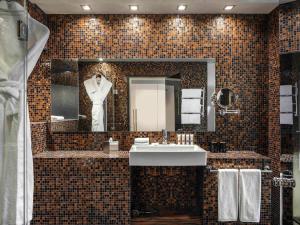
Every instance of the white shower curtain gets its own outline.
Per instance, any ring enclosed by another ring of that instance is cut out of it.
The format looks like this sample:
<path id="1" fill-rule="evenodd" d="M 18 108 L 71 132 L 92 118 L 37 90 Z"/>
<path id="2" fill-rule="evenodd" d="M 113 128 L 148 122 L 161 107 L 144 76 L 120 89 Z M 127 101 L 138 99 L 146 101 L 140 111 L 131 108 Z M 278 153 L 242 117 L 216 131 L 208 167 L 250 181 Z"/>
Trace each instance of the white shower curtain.
<path id="1" fill-rule="evenodd" d="M 33 194 L 33 166 L 31 146 L 31 140 L 30 125 L 26 97 L 26 82 L 38 60 L 49 37 L 49 29 L 37 21 L 27 16 L 22 6 L 15 2 L 0 1 L 0 9 L 9 9 L 4 15 L 0 15 L 2 19 L 0 26 L 1 30 L 0 41 L 0 225 L 21 225 L 28 224 L 32 218 Z M 16 33 L 18 24 L 18 19 L 28 25 L 28 46 L 24 47 L 24 42 L 19 40 Z M 15 11 L 10 16 L 8 11 Z"/>

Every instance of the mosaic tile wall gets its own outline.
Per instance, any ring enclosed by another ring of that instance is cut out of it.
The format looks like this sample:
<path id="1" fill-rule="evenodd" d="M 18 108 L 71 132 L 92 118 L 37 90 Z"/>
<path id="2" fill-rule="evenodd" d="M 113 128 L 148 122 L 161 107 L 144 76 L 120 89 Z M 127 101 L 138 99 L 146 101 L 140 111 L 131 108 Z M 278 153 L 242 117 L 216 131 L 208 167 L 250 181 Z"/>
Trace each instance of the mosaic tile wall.
<path id="1" fill-rule="evenodd" d="M 231 15 L 225 16 L 203 15 L 187 15 L 178 17 L 174 15 L 141 15 L 137 16 L 123 15 L 96 16 L 84 15 L 48 15 L 48 23 L 52 33 L 49 43 L 48 56 L 52 58 L 169 58 L 216 58 L 217 68 L 217 89 L 225 86 L 231 88 L 240 95 L 238 107 L 242 112 L 240 116 L 229 116 L 229 120 L 217 116 L 217 136 L 222 137 L 236 150 L 243 149 L 252 149 L 262 153 L 266 153 L 267 145 L 267 94 L 264 83 L 267 73 L 267 38 L 266 34 L 267 28 L 267 17 L 262 15 Z"/>
<path id="2" fill-rule="evenodd" d="M 96 224 L 103 225 L 130 225 L 130 175 L 129 171 L 128 158 L 104 158 L 100 155 L 96 156 L 90 153 L 80 158 L 75 154 L 72 156 L 62 155 L 57 157 L 53 157 L 49 155 L 34 158 L 35 185 L 34 200 L 34 213 L 32 225 L 75 225 L 73 224 L 88 225 Z"/>
<path id="3" fill-rule="evenodd" d="M 42 54 L 42 55 L 29 78 L 27 84 L 27 94 L 29 113 L 31 123 L 32 145 L 32 151 L 34 155 L 41 152 L 47 150 L 48 139 L 49 131 L 47 121 L 50 121 L 50 101 L 51 91 L 50 87 L 51 83 L 50 78 L 50 66 L 45 55 L 46 49 Z M 28 10 L 30 15 L 37 20 L 44 24 L 47 24 L 47 15 L 36 5 L 28 2 Z"/>
<path id="4" fill-rule="evenodd" d="M 280 171 L 280 131 L 280 101 L 279 97 L 280 83 L 280 74 L 279 67 L 280 63 L 279 52 L 279 13 L 277 9 L 269 15 L 268 36 L 269 67 L 268 88 L 269 95 L 268 100 L 268 105 L 269 109 L 268 116 L 268 155 L 271 159 L 271 167 L 273 171 L 273 176 L 278 176 Z M 272 208 L 273 216 L 272 221 L 275 225 L 279 223 L 279 219 L 280 211 L 279 204 L 280 200 L 279 189 L 275 187 L 272 187 Z"/>
<path id="5" fill-rule="evenodd" d="M 300 3 L 298 0 L 294 2 L 282 5 L 280 8 L 279 28 L 280 30 L 280 52 L 283 53 L 293 52 L 300 51 L 300 29 L 299 31 L 300 23 Z"/>
<path id="6" fill-rule="evenodd" d="M 95 20 L 92 16 L 52 15 L 48 17 L 50 29 L 53 34 L 48 45 L 49 49 L 44 55 L 45 60 L 53 58 L 91 58 L 100 57 L 109 58 L 196 57 L 211 57 L 217 59 L 217 88 L 228 86 L 238 92 L 241 98 L 239 105 L 242 111 L 241 117 L 231 117 L 227 120 L 217 116 L 217 126 L 218 132 L 214 134 L 197 134 L 198 143 L 206 144 L 213 139 L 224 138 L 228 143 L 231 149 L 237 150 L 250 149 L 269 155 L 272 160 L 272 168 L 276 174 L 280 171 L 279 156 L 280 150 L 279 123 L 278 99 L 279 52 L 288 52 L 299 50 L 299 34 L 298 28 L 299 2 L 280 7 L 279 13 L 275 11 L 268 18 L 264 16 L 234 15 L 236 16 L 190 15 L 177 17 L 172 15 L 160 16 L 96 16 Z M 36 76 L 28 86 L 30 114 L 32 121 L 48 121 L 50 116 L 50 81 L 48 72 L 49 68 L 47 62 L 37 66 L 35 72 Z M 55 134 L 51 141 L 59 149 L 66 147 L 76 149 L 79 143 L 78 149 L 86 149 L 90 145 L 94 150 L 95 146 L 88 141 L 85 144 L 79 134 L 73 134 L 75 142 L 69 134 Z M 124 146 L 129 146 L 128 141 L 124 141 Z M 116 133 L 116 137 L 125 135 Z M 107 139 L 99 134 L 99 138 Z M 87 140 L 95 140 L 95 136 Z M 252 37 L 248 38 L 250 30 Z M 97 144 L 96 149 L 102 149 Z M 71 144 L 65 143 L 69 139 Z M 42 15 L 40 19 L 46 19 Z M 252 104 L 240 104 L 246 102 Z M 234 132 L 238 130 L 238 135 Z M 38 93 L 39 97 L 35 98 Z"/>
<path id="7" fill-rule="evenodd" d="M 200 200 L 202 191 L 202 187 L 199 187 L 201 182 L 200 173 L 201 175 L 201 169 L 194 167 L 131 167 L 132 181 L 132 210 L 148 211 L 157 215 L 162 214 L 162 215 L 166 212 L 192 213 L 192 212 L 200 214 L 201 210 Z"/>
<path id="8" fill-rule="evenodd" d="M 40 153 L 47 150 L 48 146 L 48 141 L 49 141 L 47 137 L 48 137 L 49 132 L 47 124 L 42 122 L 41 123 L 37 122 L 33 123 L 31 123 L 32 145 L 32 151 L 33 155 Z"/>

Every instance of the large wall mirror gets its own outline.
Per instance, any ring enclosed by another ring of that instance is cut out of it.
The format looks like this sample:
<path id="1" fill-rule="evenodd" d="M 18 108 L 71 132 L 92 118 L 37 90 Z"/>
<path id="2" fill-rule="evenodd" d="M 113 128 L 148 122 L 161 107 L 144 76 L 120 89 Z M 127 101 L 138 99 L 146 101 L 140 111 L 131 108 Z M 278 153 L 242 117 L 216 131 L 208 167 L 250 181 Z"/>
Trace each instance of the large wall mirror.
<path id="1" fill-rule="evenodd" d="M 215 88 L 215 61 L 211 59 L 93 59 L 86 60 L 56 59 L 51 61 L 52 87 L 52 105 L 51 132 L 95 132 L 118 131 L 160 131 L 164 129 L 171 131 L 196 131 L 200 132 L 215 131 L 215 108 L 211 101 Z"/>

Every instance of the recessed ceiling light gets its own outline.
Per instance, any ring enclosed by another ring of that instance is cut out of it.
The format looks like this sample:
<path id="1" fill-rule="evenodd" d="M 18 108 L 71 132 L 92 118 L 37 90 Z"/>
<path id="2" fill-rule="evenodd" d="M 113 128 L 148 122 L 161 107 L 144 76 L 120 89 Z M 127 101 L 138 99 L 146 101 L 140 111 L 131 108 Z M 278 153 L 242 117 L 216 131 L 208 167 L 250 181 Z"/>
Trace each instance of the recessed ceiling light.
<path id="1" fill-rule="evenodd" d="M 232 5 L 228 5 L 226 6 L 225 6 L 224 10 L 229 11 L 231 10 L 236 6 Z"/>
<path id="2" fill-rule="evenodd" d="M 98 58 L 99 63 L 100 62 L 103 62 L 105 60 L 102 58 Z"/>
<path id="3" fill-rule="evenodd" d="M 89 5 L 81 5 L 81 8 L 85 11 L 90 11 L 91 10 L 91 6 Z"/>
<path id="4" fill-rule="evenodd" d="M 187 5 L 178 5 L 177 10 L 180 11 L 185 11 L 187 9 Z"/>
<path id="5" fill-rule="evenodd" d="M 129 9 L 132 11 L 138 11 L 139 8 L 138 5 L 129 5 Z"/>

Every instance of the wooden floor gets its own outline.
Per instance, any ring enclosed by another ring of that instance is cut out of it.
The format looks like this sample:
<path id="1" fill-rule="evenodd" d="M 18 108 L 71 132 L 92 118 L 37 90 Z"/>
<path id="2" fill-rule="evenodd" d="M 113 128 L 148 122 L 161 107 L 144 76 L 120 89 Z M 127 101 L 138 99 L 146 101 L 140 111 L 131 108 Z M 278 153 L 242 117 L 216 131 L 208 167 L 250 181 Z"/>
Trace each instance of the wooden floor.
<path id="1" fill-rule="evenodd" d="M 171 216 L 166 216 L 148 217 L 144 217 L 132 218 L 132 222 L 131 225 L 201 225 L 201 219 L 199 216 L 183 215 L 169 215 Z"/>

